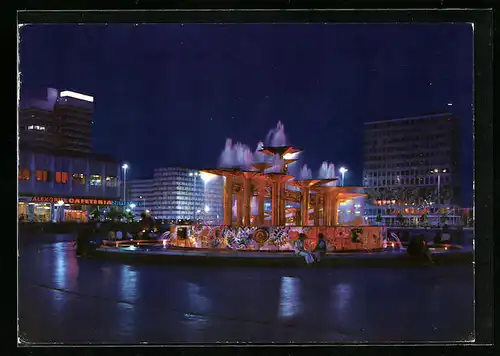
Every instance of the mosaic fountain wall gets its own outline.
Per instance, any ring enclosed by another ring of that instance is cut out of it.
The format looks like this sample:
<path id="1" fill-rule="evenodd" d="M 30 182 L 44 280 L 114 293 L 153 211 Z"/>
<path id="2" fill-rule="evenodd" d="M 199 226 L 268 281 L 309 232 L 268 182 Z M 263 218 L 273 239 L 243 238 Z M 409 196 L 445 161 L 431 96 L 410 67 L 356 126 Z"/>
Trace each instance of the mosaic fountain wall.
<path id="1" fill-rule="evenodd" d="M 382 242 L 388 233 L 386 227 L 380 226 L 358 226 L 318 227 L 314 226 L 306 227 L 295 227 L 291 226 L 279 227 L 238 227 L 218 226 L 193 225 L 189 226 L 172 226 L 169 232 L 165 233 L 161 238 L 167 240 L 170 246 L 194 248 L 249 250 L 292 250 L 294 241 L 298 238 L 300 233 L 305 233 L 307 237 L 305 241 L 305 249 L 312 249 L 316 245 L 318 233 L 323 233 L 329 251 L 342 250 L 370 250 L 382 248 Z M 179 229 L 185 229 L 185 233 L 178 234 Z"/>

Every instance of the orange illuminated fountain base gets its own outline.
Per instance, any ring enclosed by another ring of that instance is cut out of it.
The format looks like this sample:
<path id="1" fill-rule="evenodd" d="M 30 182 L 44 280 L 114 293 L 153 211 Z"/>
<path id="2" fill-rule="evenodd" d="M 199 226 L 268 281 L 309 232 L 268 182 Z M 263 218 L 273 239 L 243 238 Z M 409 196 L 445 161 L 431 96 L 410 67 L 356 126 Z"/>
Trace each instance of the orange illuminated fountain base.
<path id="1" fill-rule="evenodd" d="M 330 227 L 308 226 L 289 226 L 273 227 L 269 226 L 257 227 L 237 227 L 189 225 L 187 226 L 172 226 L 169 232 L 164 234 L 160 239 L 165 241 L 170 246 L 185 248 L 220 249 L 230 249 L 242 251 L 258 250 L 288 251 L 293 250 L 293 246 L 300 233 L 306 234 L 305 249 L 312 249 L 316 246 L 318 234 L 322 233 L 327 243 L 328 251 L 365 250 L 376 250 L 382 248 L 388 232 L 384 226 L 346 226 Z"/>

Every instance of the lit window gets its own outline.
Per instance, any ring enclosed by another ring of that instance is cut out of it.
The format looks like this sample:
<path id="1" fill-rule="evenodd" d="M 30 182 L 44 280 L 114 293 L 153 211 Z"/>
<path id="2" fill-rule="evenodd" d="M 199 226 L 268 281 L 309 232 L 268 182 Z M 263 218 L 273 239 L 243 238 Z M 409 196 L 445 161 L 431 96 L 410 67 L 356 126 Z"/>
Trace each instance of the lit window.
<path id="1" fill-rule="evenodd" d="M 67 184 L 69 179 L 69 176 L 67 172 L 56 172 L 55 178 L 55 182 L 58 183 L 63 184 Z"/>
<path id="2" fill-rule="evenodd" d="M 92 186 L 101 186 L 102 184 L 102 179 L 100 175 L 90 175 L 89 185 L 90 184 Z"/>
<path id="3" fill-rule="evenodd" d="M 30 130 L 45 131 L 46 130 L 45 126 L 34 125 L 30 125 L 29 127 L 28 125 L 28 130 Z"/>
<path id="4" fill-rule="evenodd" d="M 72 178 L 73 184 L 85 184 L 85 175 L 81 173 L 74 173 L 73 175 L 72 173 Z"/>
<path id="5" fill-rule="evenodd" d="M 118 185 L 118 178 L 116 177 L 106 177 L 106 187 L 117 187 Z"/>
<path id="6" fill-rule="evenodd" d="M 49 172 L 45 170 L 37 170 L 36 173 L 36 181 L 38 181 L 47 182 L 49 179 Z"/>
<path id="7" fill-rule="evenodd" d="M 19 180 L 29 180 L 30 178 L 30 171 L 27 169 L 19 169 L 19 177 L 18 175 Z"/>

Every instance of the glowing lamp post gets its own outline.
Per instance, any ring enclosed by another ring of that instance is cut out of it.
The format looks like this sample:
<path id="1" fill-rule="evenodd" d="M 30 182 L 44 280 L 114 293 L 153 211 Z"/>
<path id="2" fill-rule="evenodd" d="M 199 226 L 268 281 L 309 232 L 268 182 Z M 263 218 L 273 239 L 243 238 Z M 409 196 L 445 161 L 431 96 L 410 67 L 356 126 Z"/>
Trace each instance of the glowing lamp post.
<path id="1" fill-rule="evenodd" d="M 145 198 L 141 196 L 138 196 L 140 197 L 138 198 L 143 200 L 143 209 L 146 210 L 145 207 Z"/>
<path id="2" fill-rule="evenodd" d="M 123 173 L 123 201 L 126 201 L 126 177 L 127 169 L 129 168 L 128 164 L 124 164 L 122 165 Z"/>
<path id="3" fill-rule="evenodd" d="M 447 173 L 447 170 L 445 169 L 433 169 L 432 171 L 431 169 L 431 174 L 437 174 L 437 202 L 438 212 L 440 208 L 440 177 L 441 173 Z"/>
<path id="4" fill-rule="evenodd" d="M 344 186 L 344 179 L 345 173 L 349 170 L 344 167 L 341 167 L 339 171 L 340 171 L 341 175 L 341 185 Z"/>

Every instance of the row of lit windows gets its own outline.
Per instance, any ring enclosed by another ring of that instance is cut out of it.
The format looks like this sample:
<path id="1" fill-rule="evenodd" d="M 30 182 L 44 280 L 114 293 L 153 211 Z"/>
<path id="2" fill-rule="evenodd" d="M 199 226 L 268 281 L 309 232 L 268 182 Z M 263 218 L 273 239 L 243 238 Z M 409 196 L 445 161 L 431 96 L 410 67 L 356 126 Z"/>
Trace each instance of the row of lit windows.
<path id="1" fill-rule="evenodd" d="M 395 160 L 399 160 L 416 158 L 437 157 L 447 157 L 451 155 L 450 149 L 445 151 L 434 151 L 430 152 L 412 153 L 405 153 L 391 154 L 375 156 L 370 155 L 365 157 L 365 161 L 376 161 Z M 370 150 L 370 153 L 374 153 L 381 152 L 381 150 Z"/>
<path id="2" fill-rule="evenodd" d="M 438 140 L 449 137 L 449 132 L 446 133 L 432 134 L 414 135 L 414 131 L 408 131 L 406 136 L 403 131 L 399 133 L 393 131 L 394 137 L 387 139 L 382 139 L 380 140 L 373 138 L 374 134 L 370 132 L 367 133 L 365 137 L 365 145 L 376 145 L 379 143 L 384 145 L 399 144 L 403 143 L 404 144 L 410 141 L 418 141 L 425 145 L 432 144 L 433 141 Z"/>
<path id="3" fill-rule="evenodd" d="M 27 130 L 44 131 L 46 131 L 46 127 L 45 126 L 35 125 L 31 125 L 27 127 Z"/>
<path id="4" fill-rule="evenodd" d="M 33 178 L 37 181 L 44 182 L 48 182 L 52 181 L 52 175 L 50 171 L 44 170 L 35 170 Z M 63 172 L 57 171 L 54 175 L 54 179 L 55 183 L 62 184 L 66 184 L 69 182 L 70 176 L 68 172 Z M 78 185 L 86 185 L 86 175 L 78 173 L 71 174 L 72 183 Z M 89 175 L 88 184 L 92 186 L 102 186 L 102 177 L 99 175 Z M 18 179 L 26 181 L 32 179 L 32 172 L 27 169 L 19 169 L 19 174 Z M 105 178 L 106 183 L 106 187 L 118 187 L 118 178 L 109 176 Z"/>
<path id="5" fill-rule="evenodd" d="M 405 185 L 412 184 L 410 185 L 419 184 L 433 184 L 431 185 L 437 184 L 437 177 L 428 177 L 424 178 L 407 178 L 387 180 L 383 179 L 375 180 L 370 180 L 366 177 L 364 186 L 365 185 L 366 187 L 373 186 L 398 185 Z M 450 177 L 446 176 L 441 178 L 440 183 L 445 184 L 450 182 Z"/>
<path id="6" fill-rule="evenodd" d="M 434 141 L 449 138 L 450 132 L 433 134 L 426 133 L 420 134 L 415 135 L 414 131 L 401 132 L 395 131 L 384 131 L 382 132 L 368 132 L 365 136 L 365 145 L 375 144 L 380 143 L 385 145 L 388 144 L 397 144 L 411 142 L 421 142 L 427 144 L 434 142 Z M 378 137 L 385 136 L 393 136 L 388 139 L 376 139 L 377 135 Z"/>
<path id="7" fill-rule="evenodd" d="M 425 175 L 430 174 L 428 175 L 434 174 L 434 173 L 427 169 L 421 170 L 423 169 L 415 169 L 411 170 L 398 171 L 386 172 L 388 171 L 380 172 L 367 172 L 364 174 L 365 178 L 374 177 L 378 177 L 395 176 L 393 177 L 402 176 L 410 176 Z M 446 174 L 447 173 L 442 173 L 442 175 Z"/>
<path id="8" fill-rule="evenodd" d="M 420 157 L 427 156 L 425 157 L 438 156 L 445 156 L 451 153 L 450 149 L 446 150 L 434 150 L 438 146 L 434 144 L 432 148 L 424 147 L 412 147 L 411 149 L 407 148 L 399 147 L 365 147 L 365 154 L 367 157 L 367 159 L 372 159 L 372 156 L 369 156 L 369 154 L 391 153 L 395 152 L 398 154 L 388 155 L 383 155 L 395 158 L 405 158 Z M 418 149 L 420 149 L 424 152 L 416 153 L 411 153 Z M 404 153 L 406 152 L 412 152 L 410 153 Z"/>
<path id="9" fill-rule="evenodd" d="M 449 164 L 449 160 L 437 160 L 435 159 L 431 161 L 428 160 L 399 162 L 397 163 L 393 162 L 377 163 L 364 163 L 364 169 L 380 169 L 401 168 L 417 166 L 428 166 L 426 167 L 433 166 L 431 167 L 437 166 L 441 166 Z M 452 161 L 452 164 L 455 165 L 456 163 Z"/>

